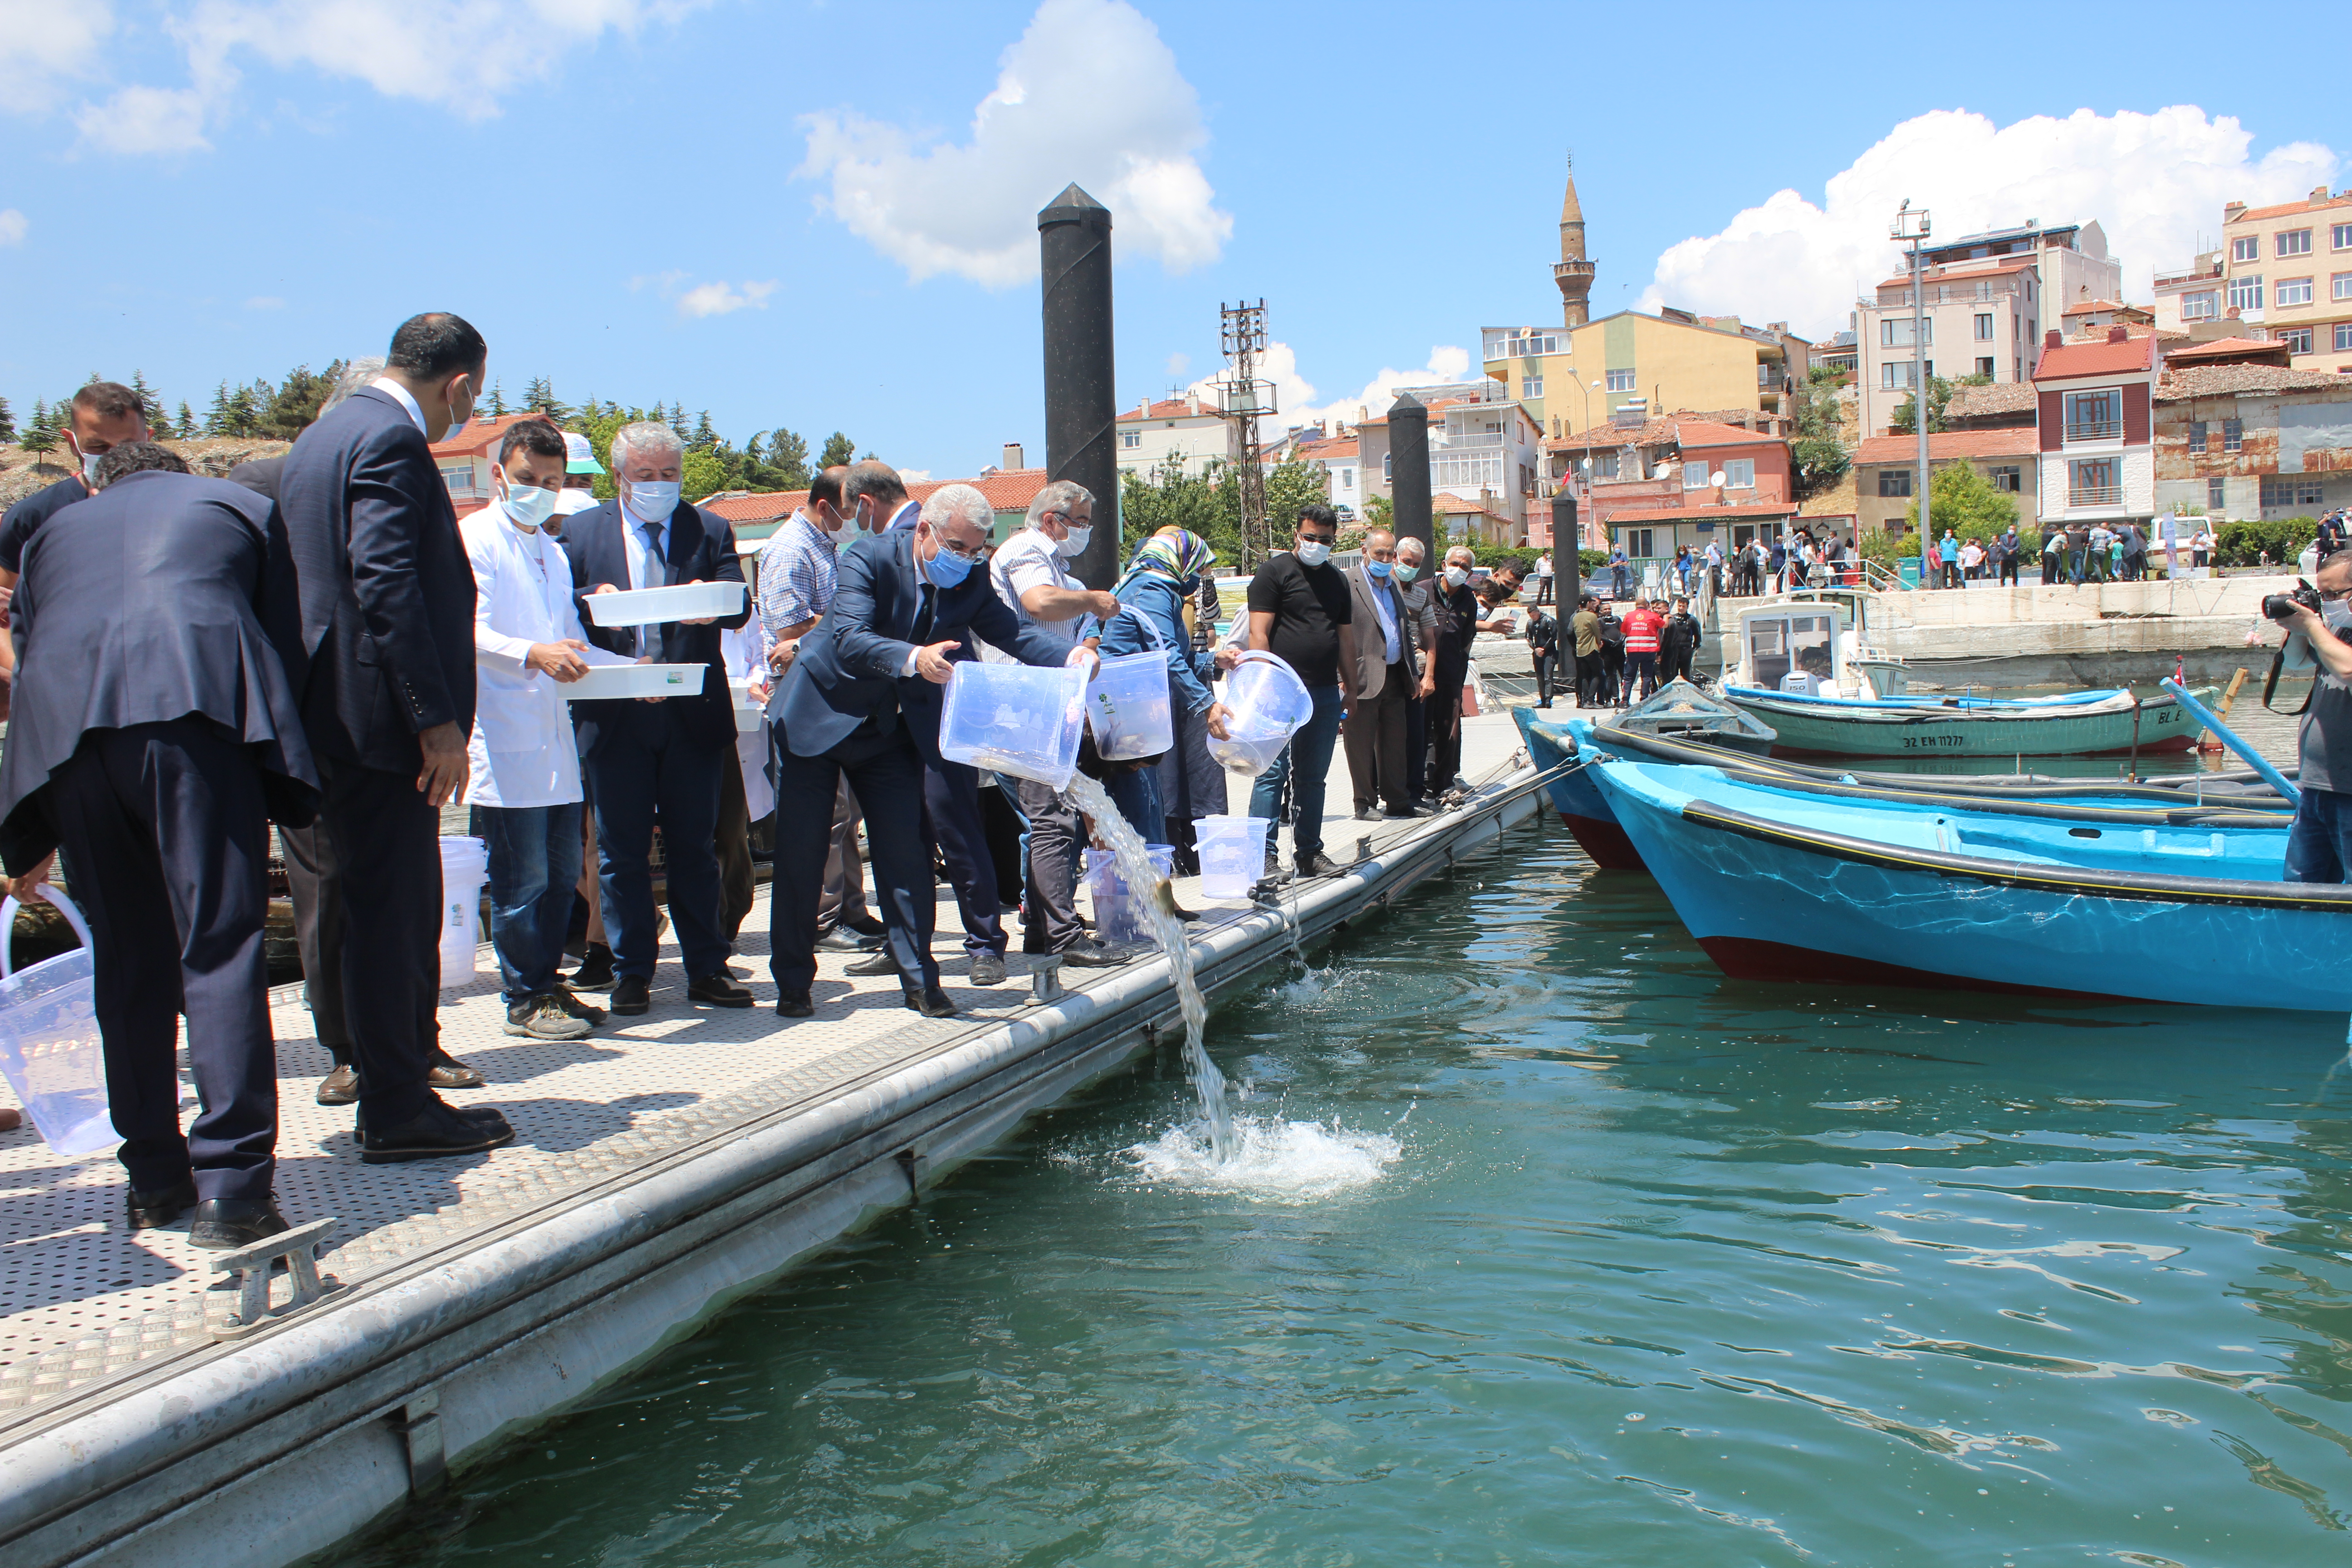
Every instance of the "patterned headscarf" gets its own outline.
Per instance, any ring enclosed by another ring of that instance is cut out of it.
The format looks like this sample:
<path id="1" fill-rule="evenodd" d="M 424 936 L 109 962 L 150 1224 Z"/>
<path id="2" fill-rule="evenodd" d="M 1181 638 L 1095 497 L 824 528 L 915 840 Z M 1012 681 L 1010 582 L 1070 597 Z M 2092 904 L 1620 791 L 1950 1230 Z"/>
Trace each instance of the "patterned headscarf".
<path id="1" fill-rule="evenodd" d="M 1216 556 L 1208 542 L 1191 531 L 1180 529 L 1169 533 L 1154 535 L 1139 547 L 1129 570 L 1148 569 L 1159 571 L 1182 583 L 1189 582 L 1215 563 Z"/>

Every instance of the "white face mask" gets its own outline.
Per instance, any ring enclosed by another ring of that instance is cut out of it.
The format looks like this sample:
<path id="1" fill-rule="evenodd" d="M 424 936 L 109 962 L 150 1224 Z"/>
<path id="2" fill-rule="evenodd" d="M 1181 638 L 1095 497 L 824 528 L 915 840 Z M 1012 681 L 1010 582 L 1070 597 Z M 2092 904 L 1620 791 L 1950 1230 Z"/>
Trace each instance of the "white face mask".
<path id="1" fill-rule="evenodd" d="M 81 470 L 86 486 L 94 489 L 96 486 L 97 470 L 105 454 L 100 453 L 81 453 Z"/>
<path id="2" fill-rule="evenodd" d="M 1076 558 L 1087 549 L 1092 531 L 1091 527 L 1073 527 L 1068 528 L 1066 537 L 1055 542 L 1055 553 L 1064 559 Z"/>
<path id="3" fill-rule="evenodd" d="M 559 490 L 519 485 L 509 479 L 500 505 L 516 526 L 525 529 L 537 529 L 554 512 L 560 494 Z"/>
<path id="4" fill-rule="evenodd" d="M 2348 628 L 2352 628 L 2352 600 L 2324 601 L 2321 607 L 2322 619 L 2328 626 L 2340 631 Z"/>
<path id="5" fill-rule="evenodd" d="M 678 506 L 682 487 L 679 481 L 632 481 L 629 487 L 628 508 L 639 520 L 651 522 L 666 522 Z"/>
<path id="6" fill-rule="evenodd" d="M 1444 578 L 1449 586 L 1457 589 L 1465 585 L 1468 580 L 1468 573 L 1466 569 L 1449 566 L 1444 570 Z"/>
<path id="7" fill-rule="evenodd" d="M 1331 553 L 1331 545 L 1319 542 L 1303 542 L 1296 544 L 1294 552 L 1296 557 L 1302 565 L 1309 567 L 1318 567 L 1328 563 Z"/>

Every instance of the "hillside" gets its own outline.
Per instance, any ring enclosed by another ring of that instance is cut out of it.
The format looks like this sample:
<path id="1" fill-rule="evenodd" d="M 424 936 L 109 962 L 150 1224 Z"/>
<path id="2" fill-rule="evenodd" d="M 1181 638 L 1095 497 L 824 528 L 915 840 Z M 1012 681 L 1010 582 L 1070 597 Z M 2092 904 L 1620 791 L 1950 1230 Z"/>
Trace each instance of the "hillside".
<path id="1" fill-rule="evenodd" d="M 37 463 L 35 455 L 15 445 L 0 446 L 0 510 L 11 505 L 25 496 L 70 474 L 70 448 L 61 444 Z M 196 472 L 223 478 L 235 466 L 248 460 L 283 455 L 291 443 L 258 438 L 205 438 L 190 441 L 168 441 L 162 444 L 179 454 Z"/>

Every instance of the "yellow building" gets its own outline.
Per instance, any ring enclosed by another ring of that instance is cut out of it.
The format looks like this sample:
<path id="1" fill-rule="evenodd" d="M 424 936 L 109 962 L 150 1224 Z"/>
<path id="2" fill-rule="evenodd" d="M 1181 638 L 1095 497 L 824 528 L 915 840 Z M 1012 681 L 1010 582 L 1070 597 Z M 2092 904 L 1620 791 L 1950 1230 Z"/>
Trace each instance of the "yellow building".
<path id="1" fill-rule="evenodd" d="M 1568 181 L 1560 223 L 1560 260 L 1552 270 L 1564 304 L 1561 328 L 1486 328 L 1481 331 L 1486 374 L 1505 384 L 1506 395 L 1523 404 L 1540 429 L 1554 438 L 1607 422 L 1613 413 L 1638 403 L 1649 411 L 1745 409 L 1786 415 L 1792 381 L 1807 372 L 1811 345 L 1778 322 L 1758 329 L 1733 316 L 1710 317 L 1669 308 L 1654 315 L 1627 310 L 1594 321 L 1587 319 L 1586 300 L 1596 267 L 1585 255 L 1585 226 L 1572 174 Z"/>

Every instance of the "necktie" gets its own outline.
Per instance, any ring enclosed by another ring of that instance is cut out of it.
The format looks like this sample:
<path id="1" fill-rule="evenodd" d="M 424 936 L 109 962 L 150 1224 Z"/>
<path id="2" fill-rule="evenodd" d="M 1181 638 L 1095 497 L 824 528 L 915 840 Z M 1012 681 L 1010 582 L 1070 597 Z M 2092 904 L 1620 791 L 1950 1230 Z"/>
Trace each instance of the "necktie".
<path id="1" fill-rule="evenodd" d="M 920 605 L 910 639 L 918 647 L 927 645 L 934 620 L 935 586 L 926 583 L 919 586 Z"/>
<path id="2" fill-rule="evenodd" d="M 645 587 L 667 585 L 666 562 L 662 546 L 662 526 L 657 522 L 643 522 L 640 526 L 646 545 Z M 639 627 L 639 655 L 659 663 L 663 656 L 663 628 L 656 624 Z"/>

